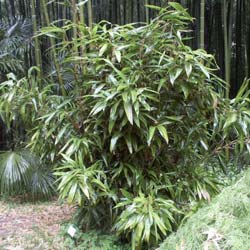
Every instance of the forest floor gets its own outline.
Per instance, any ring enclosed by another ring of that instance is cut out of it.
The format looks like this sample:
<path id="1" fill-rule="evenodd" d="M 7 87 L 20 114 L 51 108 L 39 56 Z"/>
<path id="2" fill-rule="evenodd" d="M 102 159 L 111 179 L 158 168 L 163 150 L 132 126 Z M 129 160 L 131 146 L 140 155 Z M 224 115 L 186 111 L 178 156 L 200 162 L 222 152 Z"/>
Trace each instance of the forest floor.
<path id="1" fill-rule="evenodd" d="M 6 201 L 0 200 L 0 250 L 60 250 L 64 249 L 62 236 L 60 236 L 60 224 L 69 220 L 72 216 L 74 208 L 56 201 L 53 201 L 41 203 L 23 203 L 19 201 Z"/>

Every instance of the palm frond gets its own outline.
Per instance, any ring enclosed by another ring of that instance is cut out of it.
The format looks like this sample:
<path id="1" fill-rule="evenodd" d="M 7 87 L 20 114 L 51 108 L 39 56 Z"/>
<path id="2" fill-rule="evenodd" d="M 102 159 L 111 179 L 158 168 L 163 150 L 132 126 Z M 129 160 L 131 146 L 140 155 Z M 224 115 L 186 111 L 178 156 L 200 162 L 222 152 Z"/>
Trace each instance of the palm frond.
<path id="1" fill-rule="evenodd" d="M 31 21 L 28 19 L 20 19 L 20 18 L 15 21 L 15 23 L 10 25 L 8 21 L 4 20 L 0 20 L 0 72 L 6 73 L 12 71 L 22 71 L 22 65 L 23 59 L 25 52 L 29 50 L 32 45 L 32 30 Z"/>
<path id="2" fill-rule="evenodd" d="M 51 197 L 55 191 L 54 186 L 55 179 L 51 171 L 49 171 L 43 167 L 36 167 L 38 168 L 34 169 L 33 170 L 30 177 L 30 181 L 29 190 L 31 194 L 33 199 L 35 200 L 44 198 L 47 199 Z"/>
<path id="3" fill-rule="evenodd" d="M 18 191 L 23 189 L 28 182 L 30 165 L 28 161 L 24 158 L 20 152 L 6 152 L 0 155 L 0 193 L 11 194 Z"/>
<path id="4" fill-rule="evenodd" d="M 23 151 L 11 152 L 13 151 L 6 152 L 0 155 L 0 194 L 5 194 L 10 195 L 18 193 L 23 192 L 27 193 L 32 196 L 33 200 L 43 198 L 49 198 L 54 192 L 54 178 L 52 174 L 48 169 L 44 168 L 39 159 L 31 153 L 27 151 L 21 150 Z"/>

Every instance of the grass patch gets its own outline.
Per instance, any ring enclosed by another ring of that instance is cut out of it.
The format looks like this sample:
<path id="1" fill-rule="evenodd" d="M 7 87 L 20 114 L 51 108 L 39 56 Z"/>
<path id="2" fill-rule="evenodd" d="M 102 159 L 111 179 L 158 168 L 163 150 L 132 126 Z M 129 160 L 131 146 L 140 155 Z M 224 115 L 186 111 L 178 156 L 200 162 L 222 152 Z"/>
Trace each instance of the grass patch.
<path id="1" fill-rule="evenodd" d="M 179 229 L 176 233 L 171 234 L 164 242 L 158 250 L 203 250 L 210 250 L 214 249 L 225 250 L 250 250 L 250 171 L 247 171 L 242 178 L 234 184 L 226 188 L 207 206 L 202 208 L 195 214 L 188 219 L 185 225 Z"/>

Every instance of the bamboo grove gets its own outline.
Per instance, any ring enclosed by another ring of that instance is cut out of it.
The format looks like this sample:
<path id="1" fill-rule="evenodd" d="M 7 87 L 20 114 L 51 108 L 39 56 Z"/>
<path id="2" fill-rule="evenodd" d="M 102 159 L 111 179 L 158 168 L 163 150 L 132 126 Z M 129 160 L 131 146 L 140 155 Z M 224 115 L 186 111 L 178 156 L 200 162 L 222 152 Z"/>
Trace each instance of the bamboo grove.
<path id="1" fill-rule="evenodd" d="M 248 14 L 250 10 L 250 4 L 248 0 L 188 0 L 178 0 L 189 12 L 194 18 L 193 23 L 190 28 L 193 30 L 193 39 L 188 42 L 191 47 L 196 48 L 200 47 L 205 49 L 216 57 L 220 70 L 218 74 L 226 80 L 231 86 L 230 90 L 231 96 L 234 96 L 244 79 L 250 75 L 250 70 L 248 66 L 250 62 L 250 18 Z M 154 10 L 148 9 L 144 5 L 154 5 L 163 6 L 167 4 L 168 0 L 91 0 L 87 1 L 79 0 L 60 0 L 56 1 L 40 0 L 4 0 L 0 2 L 0 16 L 2 21 L 5 20 L 13 25 L 21 18 L 32 20 L 32 28 L 35 35 L 40 28 L 54 22 L 58 25 L 63 25 L 66 20 L 85 22 L 90 26 L 94 23 L 104 20 L 119 24 L 149 21 L 155 14 Z M 45 68 L 44 62 L 49 62 L 45 58 L 47 49 L 54 46 L 56 42 L 54 38 L 50 38 L 47 40 L 35 37 L 32 44 L 31 49 L 26 51 L 24 68 L 28 69 L 30 66 L 35 65 Z M 55 66 L 59 82 L 62 81 L 59 72 L 60 71 L 55 54 L 55 50 L 52 50 L 51 56 Z M 72 37 L 78 35 L 73 31 Z"/>

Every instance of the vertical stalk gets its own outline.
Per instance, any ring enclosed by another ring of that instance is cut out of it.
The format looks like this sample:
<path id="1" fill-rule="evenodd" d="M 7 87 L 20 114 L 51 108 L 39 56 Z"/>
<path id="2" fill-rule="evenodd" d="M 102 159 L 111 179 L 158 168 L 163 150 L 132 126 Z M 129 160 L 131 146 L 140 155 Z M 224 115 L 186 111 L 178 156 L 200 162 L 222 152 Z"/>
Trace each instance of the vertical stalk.
<path id="1" fill-rule="evenodd" d="M 15 23 L 16 18 L 15 5 L 15 1 L 13 0 L 9 0 L 10 7 L 10 11 L 11 17 Z"/>
<path id="2" fill-rule="evenodd" d="M 80 8 L 80 19 L 81 25 L 84 25 L 85 23 L 85 17 L 84 15 L 85 9 L 83 4 Z M 83 60 L 80 61 L 82 69 L 84 74 L 86 73 L 86 68 L 83 62 Z M 81 55 L 83 58 L 85 51 L 85 47 L 83 46 L 82 45 L 80 49 L 81 51 Z M 83 33 L 82 35 L 84 35 Z"/>
<path id="3" fill-rule="evenodd" d="M 80 10 L 80 20 L 81 24 L 85 25 L 83 24 L 85 24 L 85 19 L 84 14 L 85 10 L 84 5 L 81 5 Z"/>
<path id="4" fill-rule="evenodd" d="M 223 0 L 223 6 L 222 10 L 223 14 L 223 19 L 224 37 L 224 52 L 225 70 L 225 79 L 228 85 L 227 84 L 226 93 L 226 98 L 229 98 L 230 86 L 230 56 L 232 56 L 228 53 L 232 53 L 230 51 L 231 45 L 229 44 L 228 33 L 228 24 L 227 20 L 228 12 L 228 7 L 227 0 Z"/>
<path id="5" fill-rule="evenodd" d="M 41 60 L 41 52 L 39 42 L 38 36 L 34 38 L 35 44 L 35 60 L 36 66 L 40 69 L 40 73 L 39 71 L 38 75 L 39 81 L 41 78 L 42 65 Z M 33 30 L 34 34 L 36 34 L 38 30 L 37 27 L 37 22 L 35 10 L 35 1 L 33 0 L 31 0 L 31 8 L 32 20 Z"/>
<path id="6" fill-rule="evenodd" d="M 77 13 L 77 9 L 76 0 L 72 0 L 72 4 L 73 18 L 73 25 L 74 23 L 73 32 L 73 37 L 76 42 L 77 39 L 77 30 L 76 26 L 78 22 Z"/>
<path id="7" fill-rule="evenodd" d="M 200 5 L 200 48 L 203 49 L 205 48 L 205 0 L 201 0 Z"/>
<path id="8" fill-rule="evenodd" d="M 56 69 L 56 71 L 60 87 L 63 95 L 67 94 L 65 92 L 63 81 L 60 71 L 60 67 L 59 63 L 57 59 L 57 55 L 55 47 L 55 39 L 53 37 L 49 37 L 50 42 L 51 46 L 51 53 Z M 41 0 L 43 12 L 44 14 L 46 25 L 49 26 L 50 24 L 50 20 L 48 12 L 46 0 Z"/>
<path id="9" fill-rule="evenodd" d="M 72 0 L 72 4 L 73 20 L 73 38 L 74 42 L 73 43 L 75 54 L 77 57 L 79 54 L 79 53 L 77 45 L 78 34 L 77 30 L 78 18 L 77 13 L 78 15 L 77 10 L 77 3 L 76 1 L 78 0 Z M 77 80 L 77 78 L 78 70 L 75 64 L 74 69 L 74 75 L 76 82 Z"/>
<path id="10" fill-rule="evenodd" d="M 92 1 L 90 0 L 88 0 L 88 24 L 91 29 L 92 29 L 93 25 L 93 20 L 92 5 Z"/>
<path id="11" fill-rule="evenodd" d="M 145 6 L 146 10 L 146 21 L 148 25 L 149 23 L 149 8 L 147 7 L 148 3 L 148 0 L 145 0 L 145 2 L 146 8 Z"/>
<path id="12" fill-rule="evenodd" d="M 67 18 L 67 4 L 66 0 L 64 0 L 63 11 L 63 17 L 64 23 Z"/>

